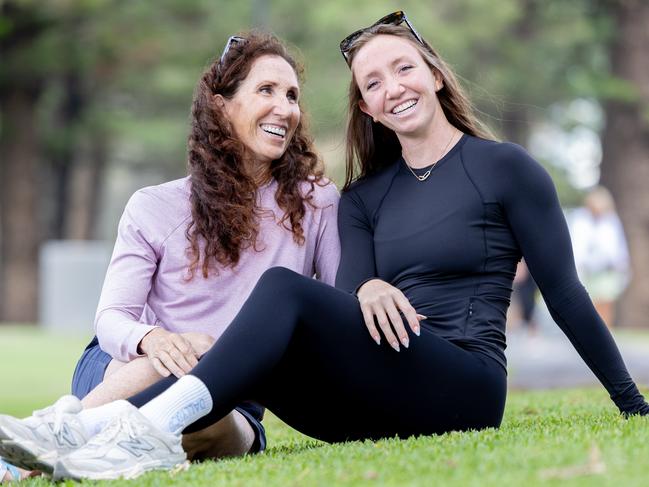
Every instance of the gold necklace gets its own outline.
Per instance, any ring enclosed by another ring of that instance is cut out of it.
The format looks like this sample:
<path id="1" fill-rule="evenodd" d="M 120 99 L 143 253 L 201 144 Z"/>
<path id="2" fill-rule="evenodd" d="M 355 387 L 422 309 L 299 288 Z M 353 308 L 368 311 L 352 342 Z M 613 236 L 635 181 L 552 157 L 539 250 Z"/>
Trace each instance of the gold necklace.
<path id="1" fill-rule="evenodd" d="M 445 154 L 449 146 L 455 135 L 455 132 L 452 132 L 451 137 L 448 141 L 442 152 L 440 156 L 425 173 L 421 175 L 417 175 L 404 159 L 404 162 L 406 166 L 410 171 L 418 180 L 422 182 L 426 180 L 430 176 L 431 172 L 439 161 Z"/>

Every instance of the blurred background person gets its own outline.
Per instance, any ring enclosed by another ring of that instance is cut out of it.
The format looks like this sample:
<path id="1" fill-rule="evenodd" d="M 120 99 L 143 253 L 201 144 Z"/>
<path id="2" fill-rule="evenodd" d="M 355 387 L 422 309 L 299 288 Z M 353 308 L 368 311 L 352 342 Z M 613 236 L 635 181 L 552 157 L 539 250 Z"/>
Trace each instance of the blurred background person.
<path id="1" fill-rule="evenodd" d="M 521 260 L 518 264 L 513 285 L 513 291 L 511 300 L 510 313 L 508 313 L 508 325 L 512 325 L 517 328 L 524 328 L 530 337 L 536 336 L 538 332 L 538 325 L 534 315 L 536 304 L 536 296 L 538 288 L 526 265 L 525 260 Z"/>
<path id="2" fill-rule="evenodd" d="M 587 194 L 584 200 L 584 206 L 573 211 L 569 219 L 576 264 L 579 275 L 591 297 L 598 312 L 609 328 L 615 324 L 615 306 L 616 302 L 625 289 L 630 279 L 630 265 L 628 248 L 622 224 L 616 212 L 613 198 L 610 192 L 602 186 L 597 186 Z"/>

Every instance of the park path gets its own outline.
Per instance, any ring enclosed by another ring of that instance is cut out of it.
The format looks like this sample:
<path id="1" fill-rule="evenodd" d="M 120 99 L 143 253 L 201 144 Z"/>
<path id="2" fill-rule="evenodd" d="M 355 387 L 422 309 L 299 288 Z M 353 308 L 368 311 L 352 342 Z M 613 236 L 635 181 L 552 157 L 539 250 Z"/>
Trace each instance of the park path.
<path id="1" fill-rule="evenodd" d="M 525 330 L 516 329 L 507 333 L 508 346 L 506 352 L 508 363 L 509 387 L 515 389 L 538 389 L 586 386 L 599 384 L 598 380 L 582 360 L 560 329 L 552 320 L 544 307 L 540 305 L 536 315 L 539 325 L 539 333 L 531 338 Z M 649 332 L 634 334 L 613 332 L 624 360 L 633 378 L 639 386 L 649 387 Z"/>

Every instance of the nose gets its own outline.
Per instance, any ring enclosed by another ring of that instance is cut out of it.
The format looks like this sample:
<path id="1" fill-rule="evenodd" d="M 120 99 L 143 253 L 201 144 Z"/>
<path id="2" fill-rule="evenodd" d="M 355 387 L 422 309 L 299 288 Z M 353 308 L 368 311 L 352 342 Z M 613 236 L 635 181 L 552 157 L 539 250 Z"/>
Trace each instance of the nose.
<path id="1" fill-rule="evenodd" d="M 389 77 L 385 79 L 385 94 L 387 99 L 392 99 L 397 98 L 406 90 L 395 77 Z"/>
<path id="2" fill-rule="evenodd" d="M 278 116 L 285 118 L 289 116 L 291 112 L 291 105 L 289 101 L 286 97 L 281 96 L 277 96 L 274 100 L 273 107 L 273 113 Z"/>

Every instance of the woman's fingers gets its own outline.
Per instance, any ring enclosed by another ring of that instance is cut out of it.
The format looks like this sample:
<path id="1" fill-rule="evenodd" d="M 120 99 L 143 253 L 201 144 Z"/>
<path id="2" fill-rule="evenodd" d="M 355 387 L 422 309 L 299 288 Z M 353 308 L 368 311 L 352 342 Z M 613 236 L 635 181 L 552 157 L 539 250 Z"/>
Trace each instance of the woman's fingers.
<path id="1" fill-rule="evenodd" d="M 397 337 L 401 344 L 407 348 L 409 347 L 409 338 L 399 311 L 395 305 L 394 302 L 386 303 L 385 310 L 387 315 Z"/>
<path id="2" fill-rule="evenodd" d="M 193 355 L 193 351 L 189 352 L 187 357 L 177 349 L 171 349 L 168 353 L 171 358 L 181 371 L 184 375 L 190 372 L 193 367 L 192 367 L 188 361 L 188 357 Z"/>
<path id="3" fill-rule="evenodd" d="M 361 309 L 363 316 L 365 324 L 371 336 L 376 343 L 380 346 L 380 335 L 378 330 L 375 324 L 374 315 L 370 307 L 366 305 L 361 305 Z"/>
<path id="4" fill-rule="evenodd" d="M 379 279 L 373 279 L 366 282 L 358 289 L 357 293 L 366 326 L 376 342 L 380 344 L 380 335 L 378 341 L 375 334 L 377 330 L 376 323 L 390 345 L 399 352 L 399 342 L 408 349 L 409 343 L 409 337 L 404 322 L 404 318 L 415 335 L 419 336 L 421 330 L 419 322 L 427 317 L 417 314 L 415 310 L 406 297 L 399 289 Z"/>
<path id="5" fill-rule="evenodd" d="M 177 351 L 177 353 L 172 353 L 172 356 L 178 365 L 187 373 L 198 363 L 197 359 L 198 355 L 190 341 L 181 334 L 173 334 L 171 337 L 171 341 L 174 348 L 170 351 Z"/>
<path id="6" fill-rule="evenodd" d="M 203 333 L 193 332 L 188 332 L 181 335 L 188 340 L 192 347 L 195 353 L 197 359 L 201 357 L 213 346 L 214 340 L 211 336 Z"/>
<path id="7" fill-rule="evenodd" d="M 386 313 L 382 306 L 375 306 L 373 309 L 373 313 L 376 317 L 376 320 L 387 341 L 394 350 L 400 351 L 399 343 L 391 327 L 390 322 Z"/>
<path id="8" fill-rule="evenodd" d="M 165 368 L 169 371 L 175 376 L 179 378 L 185 375 L 185 373 L 175 361 L 172 357 L 169 352 L 165 351 L 160 351 L 156 357 L 161 361 Z"/>
<path id="9" fill-rule="evenodd" d="M 156 357 L 150 357 L 150 361 L 157 373 L 161 375 L 163 377 L 168 377 L 171 373 L 164 365 L 160 359 Z"/>
<path id="10" fill-rule="evenodd" d="M 420 328 L 418 316 L 422 316 L 417 314 L 415 310 L 403 293 L 399 293 L 395 298 L 395 302 L 399 309 L 403 314 L 406 319 L 411 330 L 418 336 L 420 335 Z"/>

